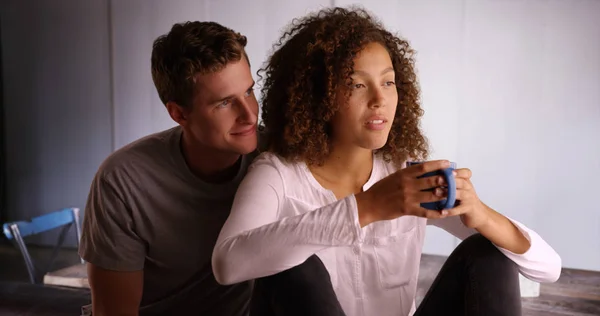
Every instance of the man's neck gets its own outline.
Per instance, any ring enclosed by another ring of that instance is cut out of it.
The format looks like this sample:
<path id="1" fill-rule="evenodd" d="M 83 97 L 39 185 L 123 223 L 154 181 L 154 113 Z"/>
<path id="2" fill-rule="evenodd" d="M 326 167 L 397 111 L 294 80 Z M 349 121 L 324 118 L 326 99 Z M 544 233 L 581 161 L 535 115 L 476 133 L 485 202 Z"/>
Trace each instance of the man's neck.
<path id="1" fill-rule="evenodd" d="M 360 148 L 336 148 L 334 147 L 322 166 L 310 166 L 311 172 L 316 173 L 322 178 L 326 178 L 329 182 L 333 182 L 351 184 L 361 187 L 367 182 L 371 175 L 373 163 L 373 154 L 372 150 Z"/>
<path id="2" fill-rule="evenodd" d="M 204 181 L 212 183 L 221 183 L 229 181 L 237 175 L 239 170 L 242 155 L 234 153 L 221 151 L 201 145 L 188 134 L 183 132 L 180 145 L 184 159 L 190 170 L 198 177 Z"/>

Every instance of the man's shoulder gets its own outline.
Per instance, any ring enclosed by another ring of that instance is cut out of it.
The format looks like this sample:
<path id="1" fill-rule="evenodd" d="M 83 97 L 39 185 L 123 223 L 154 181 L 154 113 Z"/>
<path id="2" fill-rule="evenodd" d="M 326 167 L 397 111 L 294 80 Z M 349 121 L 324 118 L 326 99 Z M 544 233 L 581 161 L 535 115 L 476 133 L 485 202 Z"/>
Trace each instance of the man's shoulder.
<path id="1" fill-rule="evenodd" d="M 265 164 L 270 165 L 276 168 L 291 168 L 299 165 L 299 162 L 292 161 L 284 158 L 277 154 L 270 151 L 255 151 L 252 165 L 260 165 Z"/>
<path id="2" fill-rule="evenodd" d="M 164 156 L 160 154 L 168 152 L 171 140 L 182 132 L 178 126 L 165 130 L 147 135 L 131 142 L 116 150 L 104 159 L 97 172 L 97 175 L 104 177 L 110 174 L 118 174 L 123 172 L 135 165 L 144 164 L 151 160 L 155 160 L 159 157 Z"/>

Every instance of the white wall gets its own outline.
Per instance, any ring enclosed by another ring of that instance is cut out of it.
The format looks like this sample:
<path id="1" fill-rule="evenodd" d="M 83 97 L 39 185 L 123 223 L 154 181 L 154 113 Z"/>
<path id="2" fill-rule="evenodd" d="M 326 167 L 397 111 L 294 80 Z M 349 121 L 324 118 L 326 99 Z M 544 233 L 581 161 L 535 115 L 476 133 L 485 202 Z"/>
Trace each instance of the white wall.
<path id="1" fill-rule="evenodd" d="M 0 3 L 6 89 L 10 206 L 15 214 L 35 214 L 67 204 L 83 205 L 89 182 L 99 163 L 110 151 L 142 136 L 174 125 L 157 97 L 150 75 L 150 57 L 152 40 L 167 32 L 173 23 L 189 20 L 214 20 L 241 32 L 249 37 L 248 51 L 254 72 L 260 67 L 283 25 L 310 10 L 333 4 L 342 6 L 362 2 L 389 27 L 409 39 L 416 51 L 425 111 L 423 126 L 433 147 L 432 158 L 449 158 L 474 171 L 473 179 L 480 196 L 487 204 L 535 229 L 558 250 L 566 267 L 600 270 L 600 208 L 595 200 L 594 179 L 600 178 L 600 142 L 593 138 L 600 136 L 600 7 L 600 1 L 588 0 L 442 0 L 312 1 L 172 0 L 135 0 L 121 1 L 97 0 L 84 4 L 73 0 L 10 1 Z M 427 253 L 449 254 L 458 241 L 437 228 L 429 228 L 425 249 Z M 31 20 L 34 28 L 22 29 Z M 277 14 L 263 13 L 277 9 Z"/>
<path id="2" fill-rule="evenodd" d="M 459 127 L 459 161 L 475 170 L 474 180 L 483 199 L 506 214 L 526 223 L 542 235 L 562 256 L 564 265 L 588 269 L 600 270 L 600 204 L 595 201 L 598 186 L 594 183 L 600 176 L 600 54 L 600 1 L 469 1 L 466 5 L 464 42 L 465 48 L 465 67 L 463 71 Z"/>

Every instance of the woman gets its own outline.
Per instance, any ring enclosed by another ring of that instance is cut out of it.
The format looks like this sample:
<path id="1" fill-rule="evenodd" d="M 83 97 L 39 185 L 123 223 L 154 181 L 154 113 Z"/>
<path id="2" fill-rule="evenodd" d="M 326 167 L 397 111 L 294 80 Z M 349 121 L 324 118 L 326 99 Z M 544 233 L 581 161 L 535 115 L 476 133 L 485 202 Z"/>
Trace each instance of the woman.
<path id="1" fill-rule="evenodd" d="M 407 42 L 389 33 L 363 10 L 325 9 L 295 22 L 283 37 L 264 70 L 263 119 L 268 150 L 257 158 L 238 190 L 229 218 L 222 230 L 213 253 L 213 270 L 219 283 L 228 284 L 257 278 L 251 312 L 256 315 L 409 315 L 415 312 L 415 298 L 420 257 L 427 223 L 437 225 L 464 241 L 450 256 L 416 313 L 422 315 L 520 315 L 518 272 L 538 282 L 554 282 L 560 274 L 561 258 L 541 237 L 523 225 L 494 211 L 479 200 L 470 181 L 471 171 L 459 168 L 455 173 L 459 206 L 445 211 L 431 211 L 420 207 L 420 203 L 442 200 L 445 196 L 443 179 L 437 177 L 417 178 L 424 173 L 448 167 L 448 161 L 436 161 L 405 167 L 406 160 L 427 158 L 427 143 L 418 126 L 422 113 L 411 48 Z"/>

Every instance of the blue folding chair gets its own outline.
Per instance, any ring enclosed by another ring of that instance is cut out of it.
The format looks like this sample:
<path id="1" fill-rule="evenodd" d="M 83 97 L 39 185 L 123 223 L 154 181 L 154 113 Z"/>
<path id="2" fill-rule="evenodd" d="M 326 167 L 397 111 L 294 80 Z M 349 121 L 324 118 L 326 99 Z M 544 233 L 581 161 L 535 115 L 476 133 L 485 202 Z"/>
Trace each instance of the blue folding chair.
<path id="1" fill-rule="evenodd" d="M 81 232 L 78 208 L 67 208 L 33 218 L 29 221 L 22 221 L 10 222 L 3 224 L 3 232 L 8 239 L 16 243 L 22 255 L 26 265 L 31 283 L 41 283 L 45 274 L 50 271 L 51 266 L 64 242 L 67 233 L 72 226 L 76 228 L 77 245 L 78 247 Z M 26 244 L 23 238 L 48 231 L 63 226 L 55 247 L 46 268 L 42 269 L 36 268 L 27 248 Z M 80 258 L 82 264 L 85 262 Z"/>

